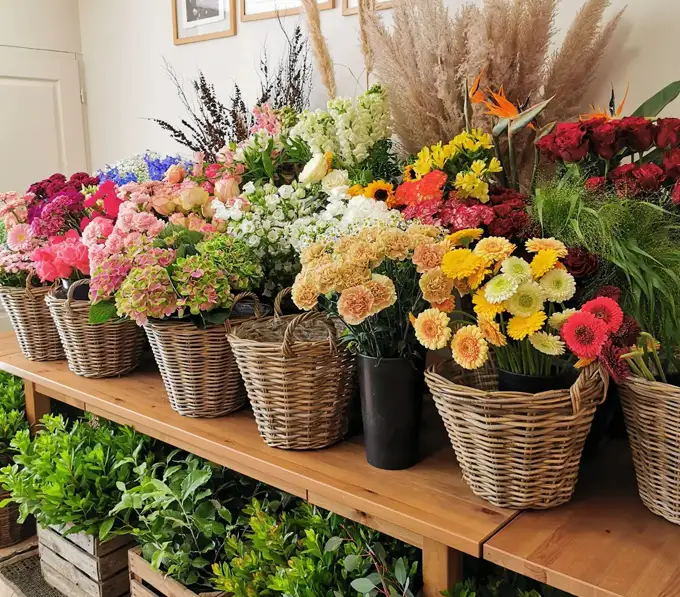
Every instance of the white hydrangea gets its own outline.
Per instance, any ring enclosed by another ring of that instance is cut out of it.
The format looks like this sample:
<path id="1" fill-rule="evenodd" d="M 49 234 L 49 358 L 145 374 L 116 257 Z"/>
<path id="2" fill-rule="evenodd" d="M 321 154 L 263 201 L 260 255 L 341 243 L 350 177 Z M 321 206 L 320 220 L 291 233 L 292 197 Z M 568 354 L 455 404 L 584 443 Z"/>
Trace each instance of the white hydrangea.
<path id="1" fill-rule="evenodd" d="M 303 218 L 294 223 L 291 228 L 291 241 L 294 248 L 299 253 L 306 247 L 317 242 L 333 242 L 344 236 L 356 234 L 365 228 L 377 226 L 406 228 L 406 223 L 401 214 L 398 210 L 390 210 L 384 202 L 361 196 L 350 198 L 346 195 L 336 193 L 331 195 L 325 209 L 319 213 Z"/>

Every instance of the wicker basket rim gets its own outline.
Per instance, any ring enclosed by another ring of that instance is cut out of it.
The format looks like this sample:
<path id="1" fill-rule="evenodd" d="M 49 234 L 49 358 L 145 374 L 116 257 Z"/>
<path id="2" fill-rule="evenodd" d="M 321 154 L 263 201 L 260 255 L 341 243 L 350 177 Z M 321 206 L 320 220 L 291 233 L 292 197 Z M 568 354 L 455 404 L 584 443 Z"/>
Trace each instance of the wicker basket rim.
<path id="1" fill-rule="evenodd" d="M 25 287 L 18 287 L 12 286 L 0 285 L 0 294 L 7 294 L 26 295 L 30 296 L 32 294 L 48 294 L 52 286 L 31 287 L 30 290 Z"/>
<path id="2" fill-rule="evenodd" d="M 287 316 L 274 316 L 264 317 L 257 319 L 251 319 L 243 323 L 233 330 L 228 336 L 230 340 L 232 339 L 238 342 L 246 342 L 264 347 L 280 347 L 283 341 L 285 330 L 299 315 L 289 315 Z M 319 340 L 295 339 L 295 344 L 308 346 L 310 347 L 318 345 L 328 345 L 329 341 L 329 332 L 328 327 L 318 322 L 313 322 L 305 327 L 306 332 L 319 332 Z M 254 339 L 247 336 L 248 332 L 258 328 L 266 326 L 275 321 L 286 324 L 281 331 L 281 337 L 276 339 L 268 340 Z M 339 337 L 336 331 L 336 339 Z"/>
<path id="3" fill-rule="evenodd" d="M 648 390 L 657 394 L 661 393 L 661 395 L 668 394 L 674 395 L 680 398 L 680 387 L 659 381 L 651 381 L 637 376 L 633 376 L 623 381 L 623 385 L 631 387 L 636 386 L 648 389 Z"/>

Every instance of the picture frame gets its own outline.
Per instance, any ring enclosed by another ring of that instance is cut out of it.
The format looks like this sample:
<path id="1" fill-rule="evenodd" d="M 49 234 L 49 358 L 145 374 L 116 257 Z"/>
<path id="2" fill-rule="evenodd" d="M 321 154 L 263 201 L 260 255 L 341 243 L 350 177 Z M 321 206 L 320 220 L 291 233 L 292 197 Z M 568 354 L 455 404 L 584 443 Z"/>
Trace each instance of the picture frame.
<path id="1" fill-rule="evenodd" d="M 282 17 L 301 14 L 302 8 L 300 0 L 240 0 L 241 8 L 241 22 L 247 22 Z M 335 0 L 318 0 L 319 10 L 327 10 L 335 8 Z"/>
<path id="2" fill-rule="evenodd" d="M 342 0 L 343 3 L 342 8 L 342 12 L 343 16 L 349 16 L 358 14 L 358 0 Z M 392 0 L 376 0 L 376 10 L 384 10 L 388 9 L 393 8 L 393 4 Z"/>
<path id="3" fill-rule="evenodd" d="M 180 45 L 222 38 L 236 35 L 237 29 L 237 0 L 170 0 L 172 5 L 173 27 L 173 39 L 175 45 Z"/>

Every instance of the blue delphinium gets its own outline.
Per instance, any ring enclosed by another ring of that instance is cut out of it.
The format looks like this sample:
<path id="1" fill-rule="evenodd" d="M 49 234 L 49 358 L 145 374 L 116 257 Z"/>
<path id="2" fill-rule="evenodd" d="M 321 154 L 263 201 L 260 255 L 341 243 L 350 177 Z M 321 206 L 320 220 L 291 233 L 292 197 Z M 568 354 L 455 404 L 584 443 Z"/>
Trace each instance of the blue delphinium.
<path id="1" fill-rule="evenodd" d="M 111 180 L 119 186 L 133 182 L 160 181 L 164 178 L 168 168 L 181 162 L 187 170 L 191 171 L 192 165 L 190 161 L 185 161 L 180 155 L 163 157 L 157 153 L 148 151 L 143 154 L 134 155 L 112 165 L 108 165 L 98 173 L 102 181 Z"/>
<path id="2" fill-rule="evenodd" d="M 146 154 L 144 159 L 148 169 L 150 180 L 158 181 L 163 179 L 167 171 L 170 167 L 179 163 L 182 163 L 186 169 L 188 169 L 187 165 L 179 155 L 175 156 L 157 157 L 152 154 Z"/>

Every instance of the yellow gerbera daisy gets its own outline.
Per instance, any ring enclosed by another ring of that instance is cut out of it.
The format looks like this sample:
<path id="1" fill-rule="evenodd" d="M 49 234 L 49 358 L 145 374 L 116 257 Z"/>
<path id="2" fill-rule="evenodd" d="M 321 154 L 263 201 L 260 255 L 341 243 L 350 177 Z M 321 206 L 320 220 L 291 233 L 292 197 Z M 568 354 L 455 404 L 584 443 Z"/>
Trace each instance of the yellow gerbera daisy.
<path id="1" fill-rule="evenodd" d="M 382 180 L 371 182 L 364 190 L 364 196 L 387 203 L 390 207 L 394 202 L 394 188 L 392 184 Z"/>
<path id="2" fill-rule="evenodd" d="M 565 352 L 565 343 L 557 336 L 541 331 L 529 336 L 529 341 L 534 348 L 540 352 L 552 356 L 562 356 Z"/>
<path id="3" fill-rule="evenodd" d="M 526 249 L 529 253 L 537 253 L 543 250 L 555 250 L 559 259 L 564 258 L 568 255 L 568 250 L 564 244 L 564 243 L 554 238 L 534 238 L 527 241 L 525 245 Z"/>
<path id="4" fill-rule="evenodd" d="M 471 228 L 457 231 L 447 236 L 446 239 L 452 247 L 466 247 L 473 242 L 480 239 L 483 235 L 483 229 L 477 228 Z"/>
<path id="5" fill-rule="evenodd" d="M 477 369 L 483 366 L 488 359 L 489 347 L 480 329 L 476 326 L 465 326 L 458 330 L 454 336 L 451 344 L 452 354 L 455 361 L 462 367 L 469 370 Z"/>
<path id="6" fill-rule="evenodd" d="M 473 308 L 477 316 L 485 316 L 490 318 L 494 318 L 499 314 L 505 312 L 505 307 L 502 302 L 497 304 L 491 303 L 486 299 L 485 293 L 485 289 L 481 288 L 472 296 Z"/>
<path id="7" fill-rule="evenodd" d="M 450 339 L 452 334 L 449 324 L 449 319 L 448 315 L 436 309 L 428 309 L 420 314 L 416 319 L 414 324 L 416 339 L 426 348 L 433 350 L 437 350 L 445 347 Z"/>
<path id="8" fill-rule="evenodd" d="M 471 249 L 459 248 L 448 252 L 443 256 L 441 270 L 450 278 L 456 280 L 463 280 L 476 273 L 482 265 L 486 263 L 484 259 L 479 256 L 474 254 Z"/>
<path id="9" fill-rule="evenodd" d="M 538 332 L 543 326 L 546 320 L 546 315 L 543 311 L 539 311 L 527 317 L 522 317 L 516 316 L 511 318 L 508 323 L 507 332 L 510 337 L 515 340 L 520 341 Z"/>
<path id="10" fill-rule="evenodd" d="M 480 240 L 475 247 L 474 252 L 479 255 L 485 258 L 487 261 L 494 262 L 502 261 L 508 258 L 516 248 L 516 246 L 505 238 L 501 237 L 487 237 Z"/>
<path id="11" fill-rule="evenodd" d="M 552 249 L 542 249 L 537 252 L 530 264 L 533 277 L 536 279 L 540 278 L 550 271 L 553 270 L 558 261 L 558 254 L 556 250 Z"/>
<path id="12" fill-rule="evenodd" d="M 502 332 L 498 323 L 492 319 L 481 315 L 478 319 L 478 326 L 486 341 L 494 346 L 499 347 L 507 346 L 507 338 Z"/>
<path id="13" fill-rule="evenodd" d="M 550 316 L 548 322 L 549 326 L 555 330 L 560 331 L 562 327 L 566 322 L 569 318 L 577 312 L 575 309 L 569 308 L 570 309 L 565 309 L 561 312 L 557 312 Z"/>
<path id="14" fill-rule="evenodd" d="M 484 263 L 480 265 L 479 269 L 469 277 L 467 281 L 470 289 L 475 290 L 483 283 L 486 278 L 491 272 L 491 270 L 488 266 L 488 262 L 484 261 Z"/>

